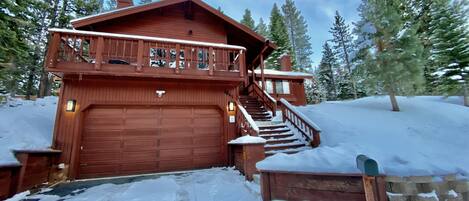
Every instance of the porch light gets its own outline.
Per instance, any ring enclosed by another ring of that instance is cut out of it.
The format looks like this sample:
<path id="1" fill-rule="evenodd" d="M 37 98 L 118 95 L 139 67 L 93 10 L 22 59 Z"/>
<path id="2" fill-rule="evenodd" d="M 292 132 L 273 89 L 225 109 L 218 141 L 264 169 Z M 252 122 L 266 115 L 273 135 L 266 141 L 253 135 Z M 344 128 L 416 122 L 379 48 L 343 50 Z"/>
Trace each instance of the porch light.
<path id="1" fill-rule="evenodd" d="M 235 105 L 233 101 L 229 101 L 228 106 L 228 111 L 234 111 L 235 109 Z"/>
<path id="2" fill-rule="evenodd" d="M 66 112 L 75 112 L 76 104 L 76 100 L 72 99 L 71 99 L 67 101 L 66 108 Z"/>

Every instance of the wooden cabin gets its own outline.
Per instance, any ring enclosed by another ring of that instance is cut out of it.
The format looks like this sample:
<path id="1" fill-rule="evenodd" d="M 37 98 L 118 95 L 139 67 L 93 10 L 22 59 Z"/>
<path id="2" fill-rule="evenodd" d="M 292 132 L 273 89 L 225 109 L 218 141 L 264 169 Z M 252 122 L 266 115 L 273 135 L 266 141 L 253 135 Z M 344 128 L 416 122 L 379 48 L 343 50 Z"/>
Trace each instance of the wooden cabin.
<path id="1" fill-rule="evenodd" d="M 71 21 L 74 29 L 50 29 L 51 36 L 45 65 L 46 69 L 62 79 L 54 132 L 53 148 L 62 151 L 60 158 L 68 178 L 73 179 L 124 175 L 203 168 L 234 164 L 227 142 L 241 135 L 241 127 L 247 124 L 246 115 L 239 111 L 241 96 L 257 99 L 267 110 L 276 111 L 276 102 L 270 99 L 263 88 L 268 80 L 284 79 L 264 73 L 263 60 L 277 47 L 266 39 L 200 0 L 164 0 L 134 7 L 131 0 L 118 0 L 119 9 Z M 260 85 L 248 75 L 248 70 L 262 73 Z M 303 82 L 290 76 L 292 83 L 291 91 L 297 91 L 296 86 Z M 304 91 L 300 97 L 292 98 L 300 105 L 304 103 Z"/>
<path id="2" fill-rule="evenodd" d="M 279 101 L 283 98 L 292 104 L 298 106 L 306 105 L 307 103 L 304 82 L 308 79 L 312 79 L 313 75 L 308 73 L 298 72 L 293 72 L 291 59 L 289 55 L 283 55 L 279 60 L 280 66 L 280 70 L 264 69 L 263 72 L 259 69 L 254 70 L 257 82 L 261 87 L 263 82 L 262 76 L 264 76 L 265 84 L 265 89 L 267 93 L 276 100 Z M 251 72 L 249 75 L 250 76 L 254 75 Z"/>

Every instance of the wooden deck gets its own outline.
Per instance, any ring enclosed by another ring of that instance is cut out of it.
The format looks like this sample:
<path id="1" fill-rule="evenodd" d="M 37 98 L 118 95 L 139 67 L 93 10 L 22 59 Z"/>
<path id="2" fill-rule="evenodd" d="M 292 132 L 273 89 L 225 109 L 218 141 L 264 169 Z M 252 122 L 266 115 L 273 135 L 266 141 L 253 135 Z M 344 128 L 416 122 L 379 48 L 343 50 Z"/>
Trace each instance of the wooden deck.
<path id="1" fill-rule="evenodd" d="M 243 47 L 224 44 L 162 38 L 109 33 L 58 29 L 51 29 L 52 39 L 49 45 L 45 66 L 48 71 L 59 75 L 68 74 L 140 77 L 195 79 L 242 81 L 246 80 L 245 53 L 246 49 Z"/>

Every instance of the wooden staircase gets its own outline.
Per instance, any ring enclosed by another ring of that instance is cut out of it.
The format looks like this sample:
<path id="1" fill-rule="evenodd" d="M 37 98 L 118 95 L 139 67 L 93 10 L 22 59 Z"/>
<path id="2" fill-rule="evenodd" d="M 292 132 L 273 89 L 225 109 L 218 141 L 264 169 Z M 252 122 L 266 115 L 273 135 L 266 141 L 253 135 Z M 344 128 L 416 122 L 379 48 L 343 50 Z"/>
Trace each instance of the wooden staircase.
<path id="1" fill-rule="evenodd" d="M 290 128 L 285 124 L 281 122 L 277 122 L 272 120 L 272 116 L 257 98 L 248 95 L 240 96 L 240 102 L 249 114 L 259 127 L 259 136 L 267 140 L 265 147 L 265 152 L 266 156 L 270 156 L 279 153 L 293 154 L 303 150 L 311 148 L 301 139 L 294 135 Z"/>
<path id="2" fill-rule="evenodd" d="M 240 96 L 240 101 L 243 106 L 249 114 L 255 121 L 270 121 L 272 118 L 271 114 L 270 114 L 258 99 L 254 97 L 246 95 L 242 96 Z"/>

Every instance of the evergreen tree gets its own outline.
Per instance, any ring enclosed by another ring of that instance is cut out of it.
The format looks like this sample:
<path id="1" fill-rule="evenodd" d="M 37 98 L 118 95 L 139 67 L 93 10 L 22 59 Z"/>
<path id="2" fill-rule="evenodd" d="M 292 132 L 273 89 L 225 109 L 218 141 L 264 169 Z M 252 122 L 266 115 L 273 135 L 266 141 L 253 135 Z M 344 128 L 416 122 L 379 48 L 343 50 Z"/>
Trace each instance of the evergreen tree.
<path id="1" fill-rule="evenodd" d="M 255 23 L 252 17 L 251 12 L 249 9 L 245 9 L 245 10 L 242 20 L 241 19 L 240 23 L 248 27 L 252 30 L 256 29 L 255 28 Z"/>
<path id="2" fill-rule="evenodd" d="M 312 79 L 306 79 L 304 83 L 305 88 L 306 98 L 308 104 L 317 104 L 326 100 L 326 91 L 321 84 L 316 81 L 318 80 Z"/>
<path id="3" fill-rule="evenodd" d="M 322 54 L 322 58 L 319 66 L 317 72 L 318 81 L 321 86 L 323 86 L 326 91 L 326 96 L 327 100 L 336 100 L 337 98 L 337 86 L 336 84 L 334 72 L 337 67 L 337 63 L 333 52 L 328 43 L 327 41 L 323 46 Z"/>
<path id="4" fill-rule="evenodd" d="M 350 31 L 349 26 L 345 24 L 345 21 L 338 11 L 336 11 L 335 20 L 333 26 L 330 31 L 333 35 L 333 40 L 334 44 L 333 49 L 335 50 L 336 54 L 340 59 L 340 62 L 345 66 L 348 71 L 346 77 L 350 79 L 350 83 L 352 84 L 352 88 L 353 98 L 356 99 L 357 97 L 357 93 L 355 81 L 352 73 L 352 69 L 350 61 L 350 53 L 352 50 L 352 39 Z"/>
<path id="5" fill-rule="evenodd" d="M 271 12 L 269 29 L 270 35 L 270 39 L 276 44 L 278 48 L 273 52 L 267 60 L 267 68 L 278 69 L 280 68 L 280 64 L 278 62 L 279 58 L 284 54 L 291 54 L 291 48 L 285 24 L 284 18 L 275 2 Z"/>
<path id="6" fill-rule="evenodd" d="M 448 95 L 456 95 L 463 94 L 464 98 L 464 105 L 469 107 L 468 81 L 469 83 L 469 33 L 467 21 L 467 2 L 461 1 L 455 1 L 451 4 L 445 1 L 442 5 L 436 4 L 432 4 L 432 18 L 430 24 L 433 56 L 432 57 L 434 63 L 438 66 L 437 73 L 441 82 L 440 88 Z"/>
<path id="7" fill-rule="evenodd" d="M 266 38 L 270 37 L 269 36 L 269 30 L 268 32 L 267 26 L 264 21 L 262 17 L 259 20 L 259 22 L 257 26 L 256 26 L 254 30 L 259 34 L 265 37 Z"/>
<path id="8" fill-rule="evenodd" d="M 368 57 L 364 66 L 370 76 L 367 78 L 372 80 L 377 85 L 382 85 L 389 96 L 392 106 L 392 111 L 400 111 L 396 96 L 398 94 L 405 94 L 415 89 L 415 86 L 419 84 L 422 79 L 423 75 L 422 59 L 423 47 L 416 33 L 416 28 L 413 24 L 406 23 L 401 14 L 399 6 L 403 4 L 403 0 L 388 0 L 384 1 L 374 0 L 366 1 L 362 11 L 367 19 L 373 26 L 376 32 L 371 35 L 375 52 Z"/>
<path id="9" fill-rule="evenodd" d="M 294 4 L 293 0 L 286 0 L 285 4 L 281 7 L 283 12 L 288 33 L 291 44 L 294 62 L 294 65 L 297 69 L 310 67 L 312 62 L 311 63 L 310 55 L 313 53 L 310 41 L 309 42 L 310 38 L 307 34 L 307 25 L 306 21 Z"/>

